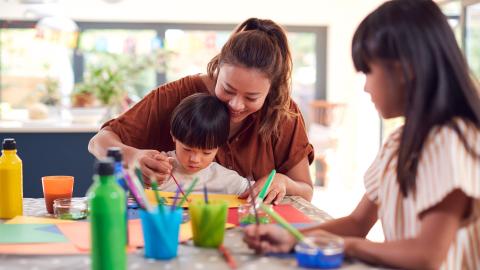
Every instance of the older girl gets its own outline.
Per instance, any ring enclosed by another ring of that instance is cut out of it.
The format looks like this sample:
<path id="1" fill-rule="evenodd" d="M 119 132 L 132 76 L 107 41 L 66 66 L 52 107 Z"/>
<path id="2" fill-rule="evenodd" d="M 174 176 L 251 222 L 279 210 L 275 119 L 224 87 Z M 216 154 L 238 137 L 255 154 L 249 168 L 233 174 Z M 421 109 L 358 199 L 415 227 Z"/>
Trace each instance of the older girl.
<path id="1" fill-rule="evenodd" d="M 344 236 L 346 254 L 372 263 L 411 269 L 480 269 L 480 102 L 478 93 L 470 77 L 467 66 L 445 17 L 434 2 L 425 0 L 394 0 L 385 3 L 364 19 L 356 31 L 353 39 L 352 54 L 356 69 L 366 74 L 365 88 L 382 117 L 386 119 L 401 116 L 405 116 L 405 124 L 389 137 L 365 175 L 366 194 L 357 207 L 349 216 L 325 223 L 308 232 L 313 233 L 321 229 Z M 274 226 L 259 227 L 257 238 L 254 226 L 246 229 L 245 242 L 258 251 L 289 251 L 296 241 L 282 229 Z M 385 235 L 385 243 L 376 243 L 366 240 L 365 236 L 380 217 Z"/>

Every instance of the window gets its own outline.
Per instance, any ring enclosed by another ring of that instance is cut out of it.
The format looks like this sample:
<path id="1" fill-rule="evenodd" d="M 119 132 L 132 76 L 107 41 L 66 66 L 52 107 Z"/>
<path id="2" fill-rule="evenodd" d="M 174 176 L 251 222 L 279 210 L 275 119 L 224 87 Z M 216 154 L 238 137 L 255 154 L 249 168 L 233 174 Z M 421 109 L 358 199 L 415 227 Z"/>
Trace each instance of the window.
<path id="1" fill-rule="evenodd" d="M 213 56 L 217 54 L 236 25 L 136 23 L 77 22 L 80 31 L 77 48 L 69 48 L 36 38 L 35 22 L 15 22 L 0 21 L 1 60 L 0 73 L 0 102 L 6 103 L 15 108 L 25 108 L 31 103 L 42 101 L 48 87 L 57 87 L 61 93 L 71 93 L 74 83 L 79 83 L 92 76 L 98 67 L 108 68 L 109 72 L 125 71 L 123 85 L 131 96 L 138 100 L 158 85 L 174 80 L 190 74 L 205 73 L 207 64 Z M 293 98 L 299 105 L 308 123 L 309 102 L 314 99 L 325 98 L 326 34 L 326 27 L 309 27 L 294 26 L 287 27 L 294 65 L 292 77 Z"/>
<path id="2" fill-rule="evenodd" d="M 465 5 L 465 23 L 464 48 L 465 56 L 470 67 L 473 73 L 477 79 L 480 79 L 480 1 L 471 1 Z"/>

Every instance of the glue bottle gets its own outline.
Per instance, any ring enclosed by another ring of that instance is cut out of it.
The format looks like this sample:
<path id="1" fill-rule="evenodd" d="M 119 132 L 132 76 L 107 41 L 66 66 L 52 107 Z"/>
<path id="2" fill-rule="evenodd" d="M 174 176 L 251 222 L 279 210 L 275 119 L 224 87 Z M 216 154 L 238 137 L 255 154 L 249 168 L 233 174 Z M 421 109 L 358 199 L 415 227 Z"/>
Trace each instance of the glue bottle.
<path id="1" fill-rule="evenodd" d="M 21 216 L 23 212 L 23 191 L 22 168 L 22 160 L 17 156 L 16 141 L 12 138 L 7 138 L 3 140 L 2 149 L 2 154 L 0 158 L 0 219 L 9 219 L 19 215 Z"/>

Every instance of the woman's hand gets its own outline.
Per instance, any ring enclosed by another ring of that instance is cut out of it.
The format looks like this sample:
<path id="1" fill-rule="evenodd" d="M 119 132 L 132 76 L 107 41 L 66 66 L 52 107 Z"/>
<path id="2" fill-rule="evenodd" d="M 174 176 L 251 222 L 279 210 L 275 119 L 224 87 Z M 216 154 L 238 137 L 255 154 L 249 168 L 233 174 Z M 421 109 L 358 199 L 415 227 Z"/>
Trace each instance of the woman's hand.
<path id="1" fill-rule="evenodd" d="M 143 177 L 147 185 L 149 185 L 151 179 L 156 179 L 159 184 L 160 184 L 168 179 L 170 175 L 173 168 L 173 158 L 167 156 L 166 153 L 155 150 L 143 150 L 137 149 L 131 160 L 127 163 L 129 167 L 133 168 L 133 167 L 137 161 L 141 171 L 142 171 Z"/>
<path id="2" fill-rule="evenodd" d="M 272 203 L 276 205 L 280 203 L 280 201 L 286 196 L 287 182 L 288 181 L 287 176 L 280 173 L 275 174 L 275 175 L 264 199 L 264 203 Z M 257 180 L 252 186 L 254 198 L 250 198 L 247 200 L 254 200 L 258 195 L 266 182 L 268 175 Z M 248 190 L 238 196 L 241 199 L 246 199 L 251 194 Z"/>
<path id="3" fill-rule="evenodd" d="M 295 238 L 289 233 L 284 229 L 279 226 L 271 224 L 266 225 L 251 225 L 246 227 L 244 231 L 244 236 L 243 241 L 247 244 L 249 248 L 255 250 L 256 253 L 287 253 L 291 251 L 294 246 L 296 242 Z"/>

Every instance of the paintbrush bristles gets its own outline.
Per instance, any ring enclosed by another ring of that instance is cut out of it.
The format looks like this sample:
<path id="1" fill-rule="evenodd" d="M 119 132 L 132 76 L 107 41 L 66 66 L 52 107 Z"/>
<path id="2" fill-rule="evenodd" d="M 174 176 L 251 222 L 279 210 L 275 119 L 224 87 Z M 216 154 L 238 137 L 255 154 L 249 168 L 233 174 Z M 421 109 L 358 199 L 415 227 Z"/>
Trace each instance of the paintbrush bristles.
<path id="1" fill-rule="evenodd" d="M 247 178 L 248 188 L 250 195 L 251 200 L 250 201 L 251 205 L 253 208 L 255 216 L 256 224 L 259 225 L 260 223 L 259 217 L 258 214 L 255 203 L 253 191 L 250 181 Z"/>

